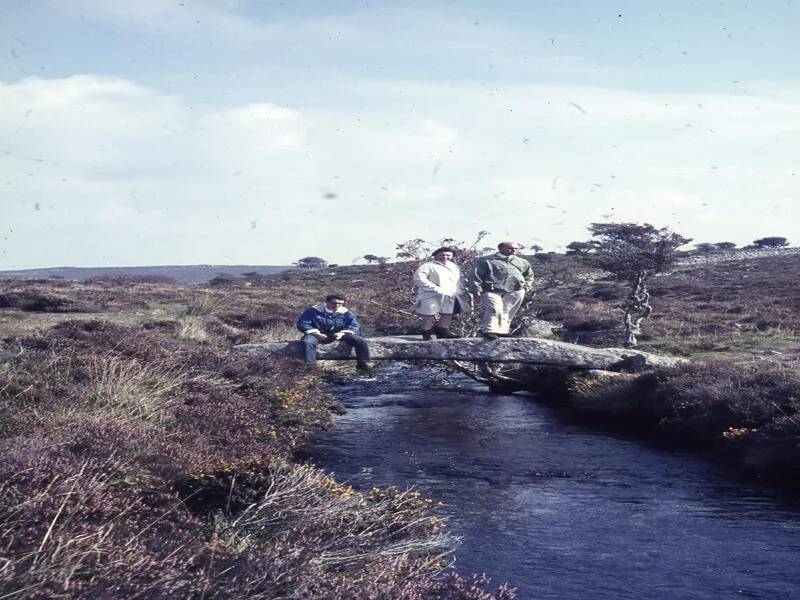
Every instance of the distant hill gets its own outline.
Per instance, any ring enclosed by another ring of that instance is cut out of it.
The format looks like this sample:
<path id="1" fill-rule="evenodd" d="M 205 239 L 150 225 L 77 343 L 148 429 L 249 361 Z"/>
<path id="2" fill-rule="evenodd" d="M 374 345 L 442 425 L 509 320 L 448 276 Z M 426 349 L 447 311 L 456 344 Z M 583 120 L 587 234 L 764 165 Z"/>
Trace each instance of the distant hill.
<path id="1" fill-rule="evenodd" d="M 169 265 L 165 266 L 107 267 L 61 267 L 4 271 L 0 271 L 0 278 L 46 279 L 51 278 L 61 278 L 71 280 L 83 280 L 101 277 L 132 276 L 158 276 L 167 277 L 179 283 L 192 284 L 205 283 L 220 273 L 224 273 L 236 276 L 249 272 L 255 272 L 266 275 L 282 272 L 292 268 L 288 266 L 219 265 Z"/>

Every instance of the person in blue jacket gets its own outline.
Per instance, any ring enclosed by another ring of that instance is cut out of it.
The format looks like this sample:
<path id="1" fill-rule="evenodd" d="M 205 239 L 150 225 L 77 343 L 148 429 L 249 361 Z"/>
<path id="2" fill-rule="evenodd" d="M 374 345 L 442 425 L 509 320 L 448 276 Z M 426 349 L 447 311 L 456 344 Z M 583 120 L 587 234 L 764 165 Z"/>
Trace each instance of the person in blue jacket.
<path id="1" fill-rule="evenodd" d="M 303 335 L 301 340 L 305 361 L 312 364 L 317 362 L 317 348 L 320 343 L 325 344 L 339 341 L 347 344 L 355 348 L 357 363 L 356 368 L 363 371 L 371 371 L 369 349 L 366 340 L 358 335 L 359 325 L 355 314 L 344 306 L 346 299 L 342 294 L 327 294 L 325 302 L 309 307 L 299 317 L 296 324 L 298 329 Z"/>

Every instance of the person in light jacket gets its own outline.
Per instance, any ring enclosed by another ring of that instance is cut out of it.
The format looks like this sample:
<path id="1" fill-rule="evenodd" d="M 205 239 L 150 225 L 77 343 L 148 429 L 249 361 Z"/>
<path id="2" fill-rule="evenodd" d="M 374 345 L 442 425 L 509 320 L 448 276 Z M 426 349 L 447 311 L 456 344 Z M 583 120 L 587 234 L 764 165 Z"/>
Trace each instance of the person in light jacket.
<path id="1" fill-rule="evenodd" d="M 414 308 L 422 319 L 422 338 L 429 341 L 434 333 L 439 338 L 455 338 L 460 337 L 450 331 L 452 317 L 466 308 L 466 299 L 461 271 L 457 264 L 453 262 L 454 248 L 442 247 L 433 252 L 432 259 L 420 265 L 414 275 L 414 281 L 417 292 Z"/>
<path id="2" fill-rule="evenodd" d="M 477 291 L 481 292 L 483 312 L 480 328 L 482 336 L 487 339 L 496 339 L 509 333 L 511 322 L 522 304 L 526 293 L 532 288 L 534 279 L 532 267 L 528 261 L 516 255 L 519 246 L 511 242 L 503 242 L 498 245 L 498 252 L 489 256 L 480 258 L 476 262 L 473 284 Z"/>
<path id="3" fill-rule="evenodd" d="M 317 348 L 320 343 L 325 344 L 339 341 L 355 348 L 357 364 L 356 369 L 363 371 L 371 371 L 369 348 L 365 339 L 358 335 L 359 325 L 355 314 L 344 306 L 346 299 L 343 295 L 334 293 L 326 295 L 325 302 L 307 308 L 299 317 L 296 324 L 297 328 L 303 335 L 301 340 L 305 361 L 312 364 L 317 362 Z"/>

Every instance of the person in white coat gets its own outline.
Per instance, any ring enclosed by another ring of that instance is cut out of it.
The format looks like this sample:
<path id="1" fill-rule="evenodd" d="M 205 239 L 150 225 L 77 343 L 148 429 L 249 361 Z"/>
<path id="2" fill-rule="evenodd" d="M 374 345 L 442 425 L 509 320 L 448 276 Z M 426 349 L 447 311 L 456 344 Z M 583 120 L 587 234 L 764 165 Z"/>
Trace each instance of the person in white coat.
<path id="1" fill-rule="evenodd" d="M 449 247 L 442 247 L 433 252 L 432 259 L 420 265 L 413 276 L 417 294 L 414 308 L 422 319 L 422 338 L 429 341 L 434 333 L 437 338 L 455 338 L 460 337 L 450 331 L 453 314 L 459 312 L 465 308 L 464 282 L 458 265 L 453 261 L 454 249 Z"/>

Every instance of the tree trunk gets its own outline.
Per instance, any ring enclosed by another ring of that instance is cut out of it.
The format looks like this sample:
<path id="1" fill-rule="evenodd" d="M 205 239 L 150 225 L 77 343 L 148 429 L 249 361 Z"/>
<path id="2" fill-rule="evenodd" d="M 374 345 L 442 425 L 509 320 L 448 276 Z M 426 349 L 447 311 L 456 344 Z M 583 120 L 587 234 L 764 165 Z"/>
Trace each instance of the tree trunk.
<path id="1" fill-rule="evenodd" d="M 637 346 L 637 340 L 636 336 L 641 333 L 641 322 L 651 314 L 652 308 L 649 303 L 649 294 L 646 288 L 646 280 L 649 275 L 646 271 L 638 273 L 633 285 L 631 292 L 624 307 L 625 343 L 625 347 L 631 348 Z"/>

